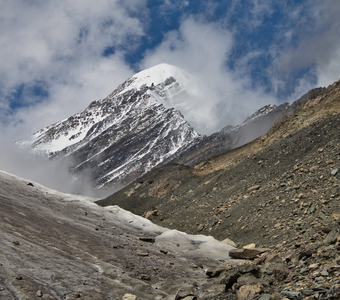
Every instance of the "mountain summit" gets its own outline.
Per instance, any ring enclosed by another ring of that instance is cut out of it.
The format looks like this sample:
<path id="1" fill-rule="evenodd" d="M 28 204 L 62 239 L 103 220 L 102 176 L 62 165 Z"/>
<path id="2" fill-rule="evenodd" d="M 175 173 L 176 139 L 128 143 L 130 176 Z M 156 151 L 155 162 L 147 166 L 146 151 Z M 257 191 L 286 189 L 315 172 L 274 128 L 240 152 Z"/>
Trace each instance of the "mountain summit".
<path id="1" fill-rule="evenodd" d="M 238 147 L 247 143 L 267 132 L 276 120 L 293 114 L 312 96 L 322 94 L 324 89 L 315 89 L 292 104 L 285 103 L 279 106 L 266 105 L 239 126 L 228 126 L 209 136 L 201 135 L 210 126 L 215 126 L 207 119 L 213 119 L 210 110 L 207 91 L 197 78 L 178 68 L 167 64 L 160 64 L 136 74 L 129 78 L 104 99 L 92 102 L 87 108 L 72 116 L 43 129 L 17 143 L 49 158 L 66 161 L 71 171 L 78 180 L 74 192 L 83 193 L 85 182 L 89 182 L 96 189 L 108 188 L 119 189 L 151 170 L 155 166 L 169 162 L 192 165 L 210 157 Z"/>
<path id="2" fill-rule="evenodd" d="M 167 108 L 173 108 L 180 111 L 183 115 L 185 119 L 195 130 L 201 134 L 211 134 L 215 125 L 212 116 L 213 113 L 211 104 L 208 100 L 209 96 L 208 88 L 197 78 L 183 70 L 174 66 L 163 63 L 137 73 L 120 86 L 117 90 L 123 89 L 121 93 L 131 89 L 141 90 L 147 88 L 149 93 L 157 102 L 162 104 Z"/>
<path id="3" fill-rule="evenodd" d="M 176 102 L 178 106 L 185 105 L 185 95 L 193 96 L 193 86 L 194 77 L 177 68 L 166 64 L 162 64 L 136 74 L 127 80 L 104 99 L 92 102 L 87 108 L 72 116 L 37 132 L 28 138 L 18 141 L 20 145 L 30 148 L 35 152 L 45 154 L 52 159 L 71 159 L 71 170 L 78 178 L 80 174 L 86 174 L 94 184 L 95 188 L 110 187 L 117 185 L 123 185 L 142 175 L 156 165 L 169 161 L 174 154 L 185 150 L 201 136 L 188 123 L 180 112 L 171 107 Z M 183 88 L 191 86 L 189 90 Z"/>

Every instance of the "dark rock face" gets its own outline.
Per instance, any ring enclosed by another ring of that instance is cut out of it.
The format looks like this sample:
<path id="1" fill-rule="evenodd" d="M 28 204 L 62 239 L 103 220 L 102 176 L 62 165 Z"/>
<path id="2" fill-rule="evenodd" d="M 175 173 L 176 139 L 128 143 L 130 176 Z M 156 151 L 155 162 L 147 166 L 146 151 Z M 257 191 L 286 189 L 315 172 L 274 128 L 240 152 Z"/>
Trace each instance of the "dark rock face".
<path id="1" fill-rule="evenodd" d="M 53 125 L 35 134 L 35 141 L 29 146 L 39 152 L 48 149 L 56 149 L 47 153 L 50 159 L 66 159 L 71 161 L 70 171 L 76 175 L 85 175 L 95 188 L 106 188 L 123 186 L 139 177 L 157 165 L 169 162 L 175 154 L 185 151 L 190 145 L 196 143 L 200 136 L 184 119 L 180 112 L 173 109 L 167 109 L 154 98 L 149 92 L 151 87 L 143 86 L 140 90 L 132 89 L 123 91 L 131 83 L 129 79 L 105 99 L 92 102 L 86 109 L 63 121 Z M 173 77 L 167 81 L 167 85 L 178 84 Z M 25 144 L 25 140 L 20 143 Z"/>
<path id="2" fill-rule="evenodd" d="M 144 107 L 149 96 L 144 94 L 134 98 L 136 92 L 131 92 L 121 97 L 127 98 L 125 105 L 118 104 L 119 108 L 125 111 L 123 123 L 116 123 L 117 115 L 112 114 L 104 121 L 112 124 L 94 138 L 90 138 L 92 133 L 87 135 L 83 141 L 61 151 L 57 156 L 63 156 L 70 152 L 75 165 L 71 170 L 76 174 L 91 170 L 91 178 L 94 182 L 96 187 L 110 186 L 110 184 L 117 183 L 124 185 L 132 181 L 146 172 L 156 165 L 170 161 L 172 154 L 185 149 L 198 138 L 198 134 L 189 125 L 183 118 L 179 112 L 172 109 L 166 109 L 161 105 L 154 103 L 148 107 Z"/>

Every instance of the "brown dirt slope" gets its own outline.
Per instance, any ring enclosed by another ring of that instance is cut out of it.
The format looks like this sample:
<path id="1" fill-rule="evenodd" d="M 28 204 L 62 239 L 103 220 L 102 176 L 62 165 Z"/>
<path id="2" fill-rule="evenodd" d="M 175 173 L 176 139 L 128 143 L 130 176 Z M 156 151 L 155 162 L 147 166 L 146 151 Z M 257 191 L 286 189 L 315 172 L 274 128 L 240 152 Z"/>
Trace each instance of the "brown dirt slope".
<path id="1" fill-rule="evenodd" d="M 279 120 L 268 133 L 249 144 L 201 162 L 192 168 L 179 165 L 169 165 L 153 170 L 134 183 L 115 194 L 97 203 L 101 205 L 116 204 L 137 214 L 144 215 L 152 210 L 150 219 L 157 224 L 191 233 L 211 234 L 218 239 L 230 238 L 240 247 L 254 242 L 257 246 L 273 248 L 274 253 L 289 253 L 296 256 L 296 260 L 285 261 L 288 275 L 283 277 L 288 279 L 277 285 L 283 290 L 295 291 L 304 288 L 312 291 L 321 286 L 326 290 L 338 284 L 339 272 L 325 272 L 328 264 L 339 256 L 340 223 L 340 81 L 328 87 L 323 95 L 310 100 L 294 115 L 284 120 Z M 331 293 L 311 293 L 285 296 L 289 299 L 316 299 L 321 298 L 334 299 Z M 235 285 L 233 293 L 235 294 L 240 286 Z M 261 258 L 256 264 L 264 262 L 266 258 Z"/>

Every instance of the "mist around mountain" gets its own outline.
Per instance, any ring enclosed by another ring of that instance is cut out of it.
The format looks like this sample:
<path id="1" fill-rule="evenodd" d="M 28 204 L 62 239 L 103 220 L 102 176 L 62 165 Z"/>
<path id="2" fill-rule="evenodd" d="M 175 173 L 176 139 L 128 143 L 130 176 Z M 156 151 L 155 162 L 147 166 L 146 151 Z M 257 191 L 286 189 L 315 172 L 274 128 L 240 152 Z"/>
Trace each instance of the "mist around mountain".
<path id="1" fill-rule="evenodd" d="M 260 109 L 238 126 L 229 125 L 212 134 L 204 135 L 205 132 L 210 132 L 218 126 L 212 120 L 219 122 L 219 117 L 213 118 L 214 108 L 210 103 L 210 97 L 217 96 L 196 78 L 179 68 L 165 64 L 161 64 L 136 74 L 117 87 L 108 97 L 91 103 L 87 108 L 68 118 L 38 131 L 31 136 L 18 142 L 20 146 L 42 156 L 48 157 L 50 161 L 57 161 L 70 170 L 73 193 L 88 194 L 95 189 L 97 197 L 120 189 L 157 166 L 170 162 L 193 165 L 199 161 L 235 148 L 249 142 L 267 132 L 276 120 L 293 114 L 308 96 L 304 96 L 294 104 L 268 105 Z M 313 94 L 321 94 L 324 89 L 315 89 Z"/>

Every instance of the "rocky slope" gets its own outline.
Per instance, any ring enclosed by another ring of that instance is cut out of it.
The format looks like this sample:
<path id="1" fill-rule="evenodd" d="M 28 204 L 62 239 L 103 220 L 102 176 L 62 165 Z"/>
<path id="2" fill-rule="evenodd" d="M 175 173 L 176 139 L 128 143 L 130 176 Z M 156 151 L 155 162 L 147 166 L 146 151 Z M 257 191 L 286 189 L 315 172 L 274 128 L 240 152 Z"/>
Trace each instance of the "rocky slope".
<path id="1" fill-rule="evenodd" d="M 168 165 L 153 170 L 118 193 L 98 202 L 99 205 L 117 204 L 137 214 L 148 216 L 154 222 L 160 225 L 193 233 L 208 233 L 219 239 L 231 238 L 239 248 L 254 243 L 256 247 L 272 249 L 265 253 L 257 252 L 247 267 L 226 267 L 219 275 L 220 283 L 226 284 L 225 289 L 210 299 L 296 299 L 339 299 L 340 295 L 340 209 L 340 189 L 339 185 L 340 149 L 339 133 L 340 121 L 340 80 L 304 103 L 295 114 L 281 119 L 273 126 L 269 132 L 251 143 L 201 162 L 193 167 L 178 165 Z"/>

